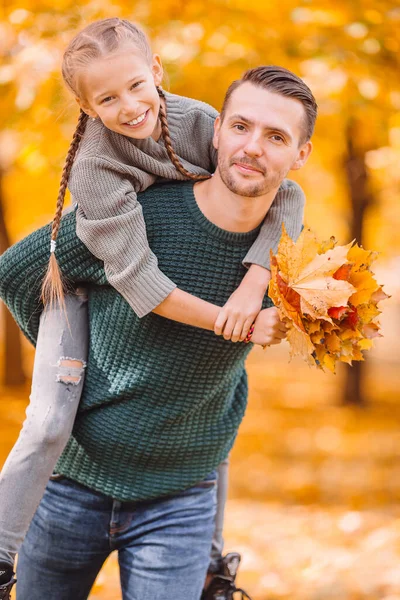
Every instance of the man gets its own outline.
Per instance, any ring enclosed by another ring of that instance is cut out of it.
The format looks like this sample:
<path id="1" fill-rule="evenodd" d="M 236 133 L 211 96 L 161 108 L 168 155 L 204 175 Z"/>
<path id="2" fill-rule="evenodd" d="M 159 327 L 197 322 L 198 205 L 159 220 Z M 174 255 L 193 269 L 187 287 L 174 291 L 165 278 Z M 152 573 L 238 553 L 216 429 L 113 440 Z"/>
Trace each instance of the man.
<path id="1" fill-rule="evenodd" d="M 65 275 L 74 283 L 84 281 L 93 285 L 89 291 L 90 347 L 84 392 L 72 436 L 56 468 L 62 478 L 50 482 L 19 555 L 19 600 L 48 598 L 84 600 L 109 552 L 118 549 L 124 600 L 199 600 L 208 565 L 215 512 L 215 468 L 229 454 L 246 407 L 247 385 L 244 362 L 250 348 L 244 343 L 233 344 L 209 331 L 191 327 L 151 314 L 140 320 L 113 288 L 108 287 L 103 268 L 76 237 L 74 213 L 64 217 L 58 259 Z M 212 179 L 196 184 L 184 183 L 154 186 L 141 195 L 149 242 L 163 269 L 181 288 L 204 299 L 204 326 L 212 330 L 218 311 L 243 277 L 242 258 L 250 247 L 283 179 L 290 170 L 302 168 L 309 156 L 316 113 L 316 103 L 307 85 L 287 70 L 276 67 L 261 67 L 249 71 L 230 86 L 215 128 L 214 146 L 218 149 L 218 167 Z M 8 251 L 0 261 L 0 292 L 28 337 L 35 341 L 39 315 L 33 315 L 39 293 L 40 273 L 48 258 L 48 228 L 41 229 Z M 251 341 L 264 345 L 279 343 L 285 334 L 275 308 L 264 308 L 256 319 Z"/>

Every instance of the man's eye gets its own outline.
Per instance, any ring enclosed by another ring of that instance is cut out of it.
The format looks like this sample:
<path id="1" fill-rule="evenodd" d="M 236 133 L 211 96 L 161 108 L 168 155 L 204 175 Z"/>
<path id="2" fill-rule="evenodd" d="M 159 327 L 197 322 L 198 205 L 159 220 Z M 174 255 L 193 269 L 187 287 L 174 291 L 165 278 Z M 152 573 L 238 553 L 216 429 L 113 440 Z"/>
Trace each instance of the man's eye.
<path id="1" fill-rule="evenodd" d="M 239 131 L 245 131 L 246 129 L 244 125 L 240 124 L 234 124 L 233 127 L 234 128 L 238 130 Z"/>
<path id="2" fill-rule="evenodd" d="M 274 140 L 273 141 L 281 143 L 285 142 L 284 141 L 284 140 L 282 136 L 277 134 L 275 134 L 270 137 Z"/>

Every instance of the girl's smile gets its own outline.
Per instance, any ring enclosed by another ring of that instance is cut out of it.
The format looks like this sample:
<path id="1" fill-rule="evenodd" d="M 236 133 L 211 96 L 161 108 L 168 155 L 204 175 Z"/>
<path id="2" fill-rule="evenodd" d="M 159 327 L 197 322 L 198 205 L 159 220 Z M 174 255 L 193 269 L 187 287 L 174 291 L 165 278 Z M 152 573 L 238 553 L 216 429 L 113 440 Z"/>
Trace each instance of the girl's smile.
<path id="1" fill-rule="evenodd" d="M 155 54 L 150 64 L 137 48 L 129 47 L 116 54 L 93 60 L 88 67 L 80 73 L 79 80 L 84 100 L 78 100 L 83 110 L 92 117 L 99 118 L 107 128 L 120 134 L 137 139 L 144 139 L 151 136 L 157 141 L 161 134 L 159 119 L 160 98 L 156 88 L 161 83 L 163 72 L 159 57 Z"/>
<path id="2" fill-rule="evenodd" d="M 141 114 L 137 117 L 127 122 L 123 123 L 125 125 L 132 129 L 138 128 L 146 123 L 150 110 L 148 110 Z"/>

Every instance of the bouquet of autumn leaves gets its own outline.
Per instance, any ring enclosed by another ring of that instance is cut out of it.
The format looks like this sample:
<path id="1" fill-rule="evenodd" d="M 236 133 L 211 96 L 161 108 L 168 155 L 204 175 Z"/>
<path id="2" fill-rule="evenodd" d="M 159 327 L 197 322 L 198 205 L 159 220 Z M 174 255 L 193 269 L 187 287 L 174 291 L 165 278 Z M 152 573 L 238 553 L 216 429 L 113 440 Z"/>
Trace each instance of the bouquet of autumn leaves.
<path id="1" fill-rule="evenodd" d="M 277 308 L 281 318 L 288 326 L 287 338 L 290 344 L 291 356 L 300 355 L 311 365 L 334 372 L 337 361 L 344 362 L 351 365 L 353 360 L 363 360 L 362 351 L 371 348 L 375 337 L 381 336 L 379 323 L 376 319 L 380 313 L 377 303 L 388 297 L 376 281 L 370 267 L 377 257 L 377 253 L 365 250 L 353 242 L 345 246 L 338 246 L 334 236 L 329 241 L 320 243 L 310 229 L 304 228 L 296 244 L 287 234 L 283 225 L 283 232 L 276 256 L 271 252 L 271 279 L 269 287 L 269 295 Z"/>

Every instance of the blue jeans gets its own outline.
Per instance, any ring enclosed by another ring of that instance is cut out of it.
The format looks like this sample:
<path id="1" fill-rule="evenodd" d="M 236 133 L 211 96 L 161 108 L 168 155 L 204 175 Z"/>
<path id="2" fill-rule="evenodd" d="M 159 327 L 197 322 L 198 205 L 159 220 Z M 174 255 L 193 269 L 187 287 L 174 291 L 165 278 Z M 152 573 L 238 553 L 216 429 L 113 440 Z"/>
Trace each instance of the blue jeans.
<path id="1" fill-rule="evenodd" d="M 17 600 L 83 600 L 87 598 L 96 577 L 108 555 L 114 550 L 118 551 L 119 566 L 123 600 L 199 600 L 209 563 L 216 508 L 216 471 L 197 484 L 176 495 L 152 501 L 121 503 L 65 478 L 49 482 L 42 501 L 37 510 L 19 554 L 17 574 Z"/>

